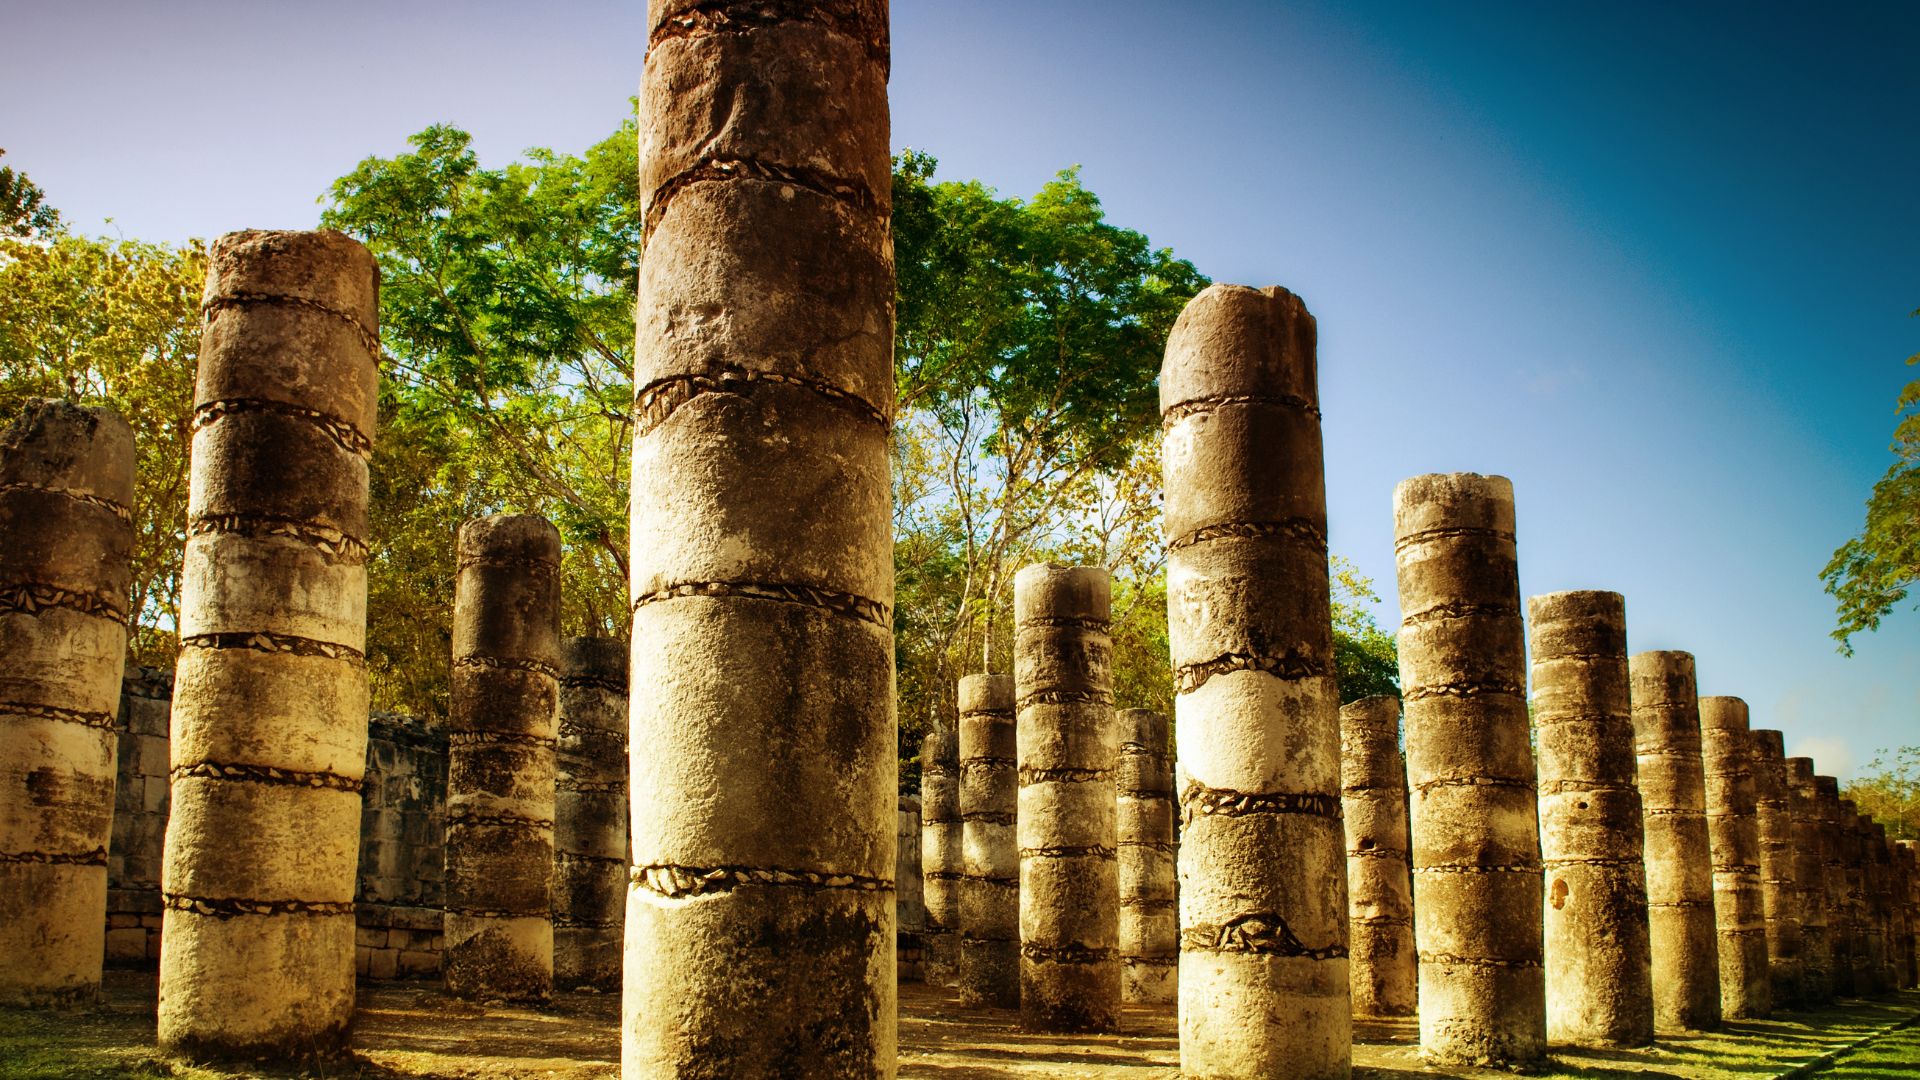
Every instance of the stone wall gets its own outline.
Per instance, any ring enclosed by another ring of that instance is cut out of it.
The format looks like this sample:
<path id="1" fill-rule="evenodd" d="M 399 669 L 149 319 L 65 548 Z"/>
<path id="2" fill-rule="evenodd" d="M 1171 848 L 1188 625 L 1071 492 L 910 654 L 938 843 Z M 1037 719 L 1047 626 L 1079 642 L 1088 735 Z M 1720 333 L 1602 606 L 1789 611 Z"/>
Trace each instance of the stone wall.
<path id="1" fill-rule="evenodd" d="M 150 967 L 158 962 L 162 909 L 159 882 L 169 804 L 169 722 L 172 672 L 128 665 L 119 714 L 116 721 L 118 765 L 108 868 L 109 877 L 105 961 L 108 967 Z"/>
<path id="2" fill-rule="evenodd" d="M 374 713 L 370 721 L 367 770 L 363 788 L 361 851 L 356 894 L 357 915 L 356 968 L 360 976 L 380 979 L 438 975 L 443 894 L 443 822 L 447 785 L 447 733 L 441 726 L 398 714 Z"/>
<path id="3" fill-rule="evenodd" d="M 447 735 L 438 725 L 397 714 L 376 713 L 371 716 L 357 887 L 356 971 L 363 977 L 378 979 L 437 976 L 442 939 L 443 822 L 447 780 Z M 159 957 L 161 913 L 159 878 L 169 804 L 169 720 L 172 673 L 129 666 L 118 721 L 118 770 L 109 864 L 106 964 L 116 967 L 154 967 Z"/>

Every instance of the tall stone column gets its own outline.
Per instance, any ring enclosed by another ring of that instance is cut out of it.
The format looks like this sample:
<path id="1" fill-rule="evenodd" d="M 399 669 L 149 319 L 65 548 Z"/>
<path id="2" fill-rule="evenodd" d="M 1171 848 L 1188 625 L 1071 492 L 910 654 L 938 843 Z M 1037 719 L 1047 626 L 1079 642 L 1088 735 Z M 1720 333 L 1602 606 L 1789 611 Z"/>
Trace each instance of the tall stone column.
<path id="1" fill-rule="evenodd" d="M 1199 1077 L 1347 1077 L 1351 1060 L 1351 1016 L 1346 934 L 1347 896 L 1340 794 L 1339 718 L 1328 611 L 1323 454 L 1317 388 L 1317 326 L 1302 302 L 1285 289 L 1213 285 L 1188 302 L 1170 336 L 1160 377 L 1170 645 L 1175 672 L 1175 734 L 1181 767 L 1179 1022 L 1183 1067 Z"/>
<path id="2" fill-rule="evenodd" d="M 1889 869 L 1884 827 L 1862 812 L 1858 817 L 1863 846 L 1863 868 L 1865 875 L 1865 898 L 1868 916 L 1867 936 L 1871 987 L 1875 995 L 1887 993 L 1896 988 L 1890 947 L 1891 935 L 1891 901 L 1888 878 Z"/>
<path id="3" fill-rule="evenodd" d="M 1694 659 L 1686 652 L 1658 651 L 1635 654 L 1629 662 L 1638 777 L 1645 817 L 1645 853 L 1656 1028 L 1662 1029 L 1703 1030 L 1717 1027 L 1721 1021 L 1719 961 L 1714 902 L 1711 846 L 1707 827 L 1701 727 Z"/>
<path id="4" fill-rule="evenodd" d="M 465 523 L 457 538 L 459 570 L 455 596 L 445 848 L 445 922 L 442 973 L 448 993 L 470 999 L 539 1000 L 550 995 L 554 982 L 553 879 L 555 856 L 556 768 L 555 720 L 559 694 L 560 536 L 545 518 L 501 514 Z"/>
<path id="5" fill-rule="evenodd" d="M 1402 625 L 1399 637 L 1401 679 L 1406 706 L 1416 933 L 1419 948 L 1421 1048 L 1434 1062 L 1528 1062 L 1545 1056 L 1546 1013 L 1542 922 L 1514 915 L 1544 910 L 1535 772 L 1525 691 L 1526 653 L 1519 599 L 1512 486 L 1506 478 L 1446 473 L 1404 480 L 1395 491 L 1396 552 Z"/>
<path id="6" fill-rule="evenodd" d="M 894 405 L 887 0 L 802 4 L 733 0 L 652 0 L 639 112 L 641 218 L 646 228 L 638 282 L 630 575 L 634 607 L 632 712 L 634 873 L 628 906 L 622 1061 L 624 1076 L 892 1075 L 896 1057 L 894 818 L 898 795 L 889 434 Z"/>
<path id="7" fill-rule="evenodd" d="M 1707 817 L 1713 871 L 1722 1018 L 1765 1018 L 1771 1011 L 1766 932 L 1761 884 L 1759 841 L 1747 704 L 1736 697 L 1706 697 L 1699 699 Z"/>
<path id="8" fill-rule="evenodd" d="M 1546 878 L 1545 955 L 1549 1039 L 1555 1043 L 1589 1047 L 1644 1046 L 1653 1040 L 1654 1024 L 1642 805 L 1638 785 L 1623 597 L 1613 592 L 1581 591 L 1534 596 L 1529 600 L 1542 852 Z"/>
<path id="9" fill-rule="evenodd" d="M 1836 799 L 1836 822 L 1839 832 L 1849 944 L 1850 985 L 1855 996 L 1870 996 L 1876 992 L 1866 876 L 1865 845 L 1860 826 L 1860 816 L 1855 803 L 1846 799 Z"/>
<path id="10" fill-rule="evenodd" d="M 377 407 L 377 269 L 365 247 L 338 232 L 247 232 L 223 236 L 210 249 L 204 329 L 196 383 L 189 502 L 181 589 L 179 653 L 172 713 L 170 814 L 164 861 L 158 1031 L 161 1046 L 199 1056 L 291 1057 L 335 1052 L 345 1045 L 354 1005 L 355 896 L 369 709 L 365 661 L 368 471 Z"/>
<path id="11" fill-rule="evenodd" d="M 1408 794 L 1405 765 L 1400 748 L 1400 699 L 1380 694 L 1342 706 L 1342 800 L 1347 846 L 1346 854 L 1349 895 L 1349 967 L 1353 1015 L 1368 1018 L 1413 1016 L 1417 1010 L 1417 976 L 1408 831 Z"/>
<path id="12" fill-rule="evenodd" d="M 922 848 L 923 901 L 927 914 L 923 939 L 925 951 L 923 966 L 925 981 L 934 985 L 953 985 L 959 946 L 960 898 L 963 873 L 963 823 L 960 812 L 957 732 L 942 727 L 925 736 L 921 757 Z"/>
<path id="13" fill-rule="evenodd" d="M 1772 1005 L 1776 1009 L 1798 1009 L 1804 1005 L 1804 973 L 1799 893 L 1795 875 L 1794 831 L 1782 732 L 1757 728 L 1751 735 L 1751 759 L 1754 779 L 1761 882 Z"/>
<path id="14" fill-rule="evenodd" d="M 957 984 L 962 1003 L 1017 1009 L 1020 1000 L 1019 851 L 1016 823 L 1019 797 L 1014 680 L 1010 675 L 978 674 L 962 677 L 958 686 L 961 820 L 964 876 L 960 896 Z"/>
<path id="15" fill-rule="evenodd" d="M 1786 758 L 1785 763 L 1792 827 L 1792 844 L 1795 909 L 1799 912 L 1803 1001 L 1814 1008 L 1830 1003 L 1834 999 L 1833 966 L 1829 927 L 1829 912 L 1824 881 L 1826 870 L 1825 839 L 1822 831 L 1811 757 Z"/>
<path id="16" fill-rule="evenodd" d="M 924 981 L 923 937 L 926 925 L 921 852 L 922 840 L 921 803 L 918 796 L 902 796 L 898 801 L 896 845 L 896 965 L 899 982 Z"/>
<path id="17" fill-rule="evenodd" d="M 1014 593 L 1017 731 L 1021 1018 L 1028 1031 L 1099 1032 L 1117 1028 L 1121 1001 L 1121 967 L 1117 953 L 1118 901 L 1116 800 L 1113 773 L 1118 746 L 1111 691 L 1110 582 L 1105 569 L 1035 564 L 1016 573 Z"/>
<path id="18" fill-rule="evenodd" d="M 1816 810 L 1819 818 L 1824 864 L 1821 876 L 1827 917 L 1831 959 L 1831 980 L 1834 997 L 1852 997 L 1858 994 L 1854 971 L 1855 925 L 1848 880 L 1846 835 L 1842 829 L 1837 778 L 1815 774 L 1814 781 Z"/>
<path id="19" fill-rule="evenodd" d="M 1906 934 L 1904 947 L 1906 960 L 1906 986 L 1910 988 L 1920 984 L 1920 845 L 1912 840 L 1899 840 L 1897 844 L 1902 864 Z"/>
<path id="20" fill-rule="evenodd" d="M 1117 713 L 1120 746 L 1115 768 L 1119 894 L 1118 942 L 1123 971 L 1122 998 L 1129 1003 L 1168 1004 L 1176 1002 L 1179 934 L 1175 872 L 1176 854 L 1170 731 L 1166 716 L 1146 709 L 1126 709 Z"/>
<path id="21" fill-rule="evenodd" d="M 126 657 L 133 544 L 134 442 L 131 428 L 111 410 L 34 399 L 0 435 L 0 635 L 0 1006 L 88 1005 L 96 997 L 101 976 L 117 758 L 115 724 Z"/>
<path id="22" fill-rule="evenodd" d="M 562 644 L 558 703 L 554 827 L 555 863 L 553 931 L 554 983 L 561 989 L 619 990 L 621 980 L 626 883 L 629 875 L 627 726 L 629 646 L 623 640 L 605 637 L 572 637 Z"/>

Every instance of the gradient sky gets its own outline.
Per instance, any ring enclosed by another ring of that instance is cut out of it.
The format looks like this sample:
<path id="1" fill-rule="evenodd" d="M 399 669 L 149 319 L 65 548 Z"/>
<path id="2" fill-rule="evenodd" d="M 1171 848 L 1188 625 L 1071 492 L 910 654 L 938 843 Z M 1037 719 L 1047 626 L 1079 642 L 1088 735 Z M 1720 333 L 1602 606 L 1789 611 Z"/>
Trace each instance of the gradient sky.
<path id="1" fill-rule="evenodd" d="M 1825 635 L 1834 620 L 1816 572 L 1859 524 L 1863 499 L 1888 464 L 1893 402 L 1919 346 L 1920 159 L 1920 5 L 1287 4 L 1034 0 L 894 0 L 894 141 L 936 153 L 947 178 L 979 178 L 1008 194 L 1029 194 L 1060 168 L 1078 163 L 1115 222 L 1141 230 L 1220 280 L 1291 287 L 1318 317 L 1333 546 L 1378 582 L 1383 623 L 1395 623 L 1390 496 L 1396 481 L 1421 472 L 1502 472 L 1516 482 L 1523 592 L 1610 588 L 1626 594 L 1633 648 L 1694 651 L 1704 693 L 1737 694 L 1822 770 L 1846 776 L 1882 746 L 1920 742 L 1920 613 L 1904 608 L 1845 660 Z M 619 123 L 643 62 L 642 3 L 342 0 L 324 7 L 282 2 L 75 0 L 16 7 L 0 73 L 0 143 L 78 228 L 157 240 L 314 223 L 317 195 L 363 156 L 403 152 L 405 135 L 438 120 L 470 129 L 492 165 L 534 145 L 579 151 Z"/>

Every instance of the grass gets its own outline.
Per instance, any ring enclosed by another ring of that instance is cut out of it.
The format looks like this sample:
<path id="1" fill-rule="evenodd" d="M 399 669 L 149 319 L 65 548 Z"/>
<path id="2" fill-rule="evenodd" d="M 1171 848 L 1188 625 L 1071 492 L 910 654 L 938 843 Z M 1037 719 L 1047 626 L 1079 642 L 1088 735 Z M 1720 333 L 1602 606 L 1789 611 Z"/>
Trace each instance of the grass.
<path id="1" fill-rule="evenodd" d="M 1831 1065 L 1812 1074 L 1818 1080 L 1913 1080 L 1920 1075 L 1920 1026 L 1910 1025 L 1841 1057 Z"/>

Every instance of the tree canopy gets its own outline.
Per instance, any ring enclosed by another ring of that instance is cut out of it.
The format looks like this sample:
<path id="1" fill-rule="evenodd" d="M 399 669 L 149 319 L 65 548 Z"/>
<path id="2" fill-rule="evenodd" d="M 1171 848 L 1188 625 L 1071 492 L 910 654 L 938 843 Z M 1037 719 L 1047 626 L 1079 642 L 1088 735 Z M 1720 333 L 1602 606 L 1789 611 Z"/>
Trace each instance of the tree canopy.
<path id="1" fill-rule="evenodd" d="M 1839 548 L 1821 573 L 1827 592 L 1836 598 L 1837 624 L 1831 635 L 1839 642 L 1841 651 L 1850 654 L 1852 635 L 1877 629 L 1884 617 L 1903 601 L 1920 576 L 1920 378 L 1906 384 L 1894 407 L 1898 416 L 1891 449 L 1896 459 L 1875 486 L 1867 503 L 1865 523 L 1860 533 Z M 1920 352 L 1906 359 L 1908 365 L 1920 364 Z"/>
<path id="2" fill-rule="evenodd" d="M 975 181 L 939 181 L 931 155 L 907 150 L 894 163 L 898 420 L 892 444 L 896 566 L 895 623 L 904 785 L 917 783 L 914 755 L 928 727 L 953 721 L 955 681 L 972 670 L 1011 670 L 1011 577 L 1022 564 L 1045 560 L 1104 566 L 1114 574 L 1115 697 L 1124 705 L 1171 709 L 1155 381 L 1167 333 L 1185 302 L 1208 282 L 1191 264 L 1112 221 L 1075 169 L 1064 170 L 1029 198 L 1006 197 Z M 368 663 L 376 707 L 432 717 L 445 714 L 455 560 L 451 540 L 462 521 L 497 511 L 545 514 L 567 541 L 563 577 L 565 633 L 625 635 L 627 623 L 627 486 L 632 434 L 633 319 L 640 234 L 633 122 L 576 156 L 540 149 L 500 168 L 482 165 L 465 131 L 439 124 L 413 135 L 407 153 L 365 159 L 330 186 L 320 221 L 364 240 L 381 266 L 382 381 L 379 436 L 372 463 Z M 49 241 L 11 241 L 0 255 L 0 406 L 44 394 L 110 404 L 130 414 L 140 438 L 142 515 L 140 657 L 169 664 L 186 495 L 187 437 L 205 250 L 58 235 Z M 1395 689 L 1393 640 L 1367 614 L 1372 585 L 1336 556 L 1332 569 L 1338 670 L 1346 699 Z"/>

